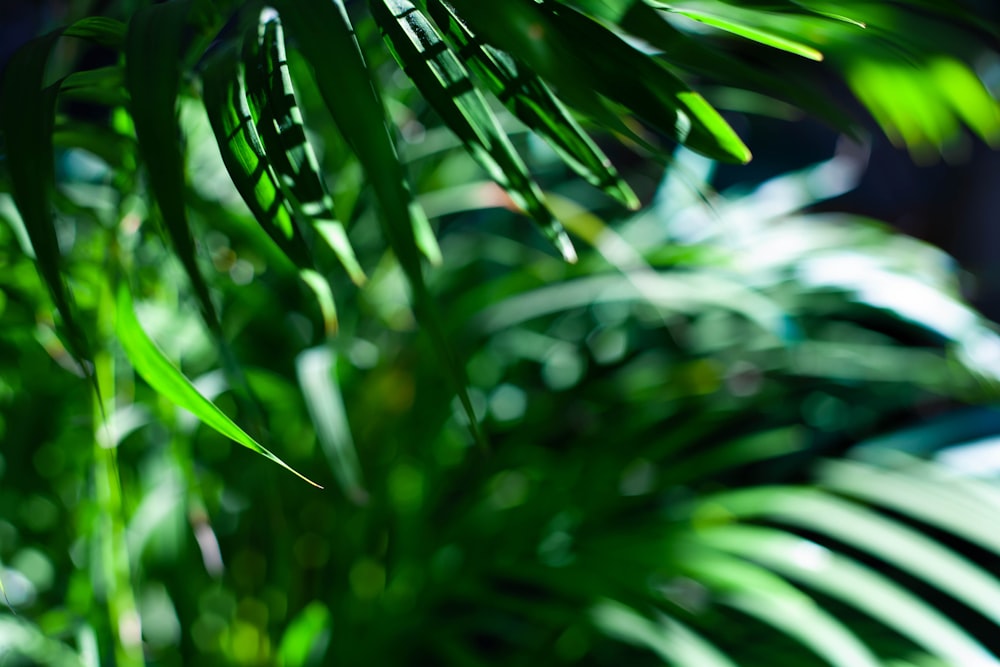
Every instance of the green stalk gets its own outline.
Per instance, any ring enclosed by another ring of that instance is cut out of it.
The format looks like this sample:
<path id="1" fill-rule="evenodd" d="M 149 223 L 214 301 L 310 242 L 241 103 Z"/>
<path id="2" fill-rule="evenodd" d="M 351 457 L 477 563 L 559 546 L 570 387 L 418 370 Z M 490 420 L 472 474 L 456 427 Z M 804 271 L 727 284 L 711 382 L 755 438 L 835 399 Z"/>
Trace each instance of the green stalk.
<path id="1" fill-rule="evenodd" d="M 99 583 L 95 581 L 95 593 L 103 592 L 110 628 L 115 639 L 115 664 L 121 667 L 142 667 L 144 663 L 141 640 L 141 626 L 132 586 L 130 565 L 126 540 L 126 525 L 122 499 L 123 495 L 117 459 L 117 437 L 109 417 L 113 415 L 116 390 L 114 356 L 108 346 L 102 346 L 94 356 L 96 382 L 101 391 L 93 391 L 93 415 L 95 427 L 94 450 L 94 498 L 98 515 L 96 539 L 100 562 L 93 564 Z M 114 341 L 116 304 L 110 283 L 113 278 L 103 282 L 97 308 L 98 341 Z"/>

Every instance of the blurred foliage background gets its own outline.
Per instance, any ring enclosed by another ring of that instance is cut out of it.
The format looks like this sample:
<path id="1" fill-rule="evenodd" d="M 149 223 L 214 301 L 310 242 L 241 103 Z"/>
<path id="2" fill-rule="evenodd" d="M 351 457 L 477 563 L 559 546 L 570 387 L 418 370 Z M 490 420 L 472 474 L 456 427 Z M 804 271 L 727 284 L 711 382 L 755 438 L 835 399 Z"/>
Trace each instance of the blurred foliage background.
<path id="1" fill-rule="evenodd" d="M 992 315 L 992 184 L 1000 131 L 995 6 L 957 2 L 555 0 L 306 2 L 121 1 L 5 5 L 0 192 L 0 545 L 0 657 L 9 665 L 584 665 L 969 667 L 1000 664 L 996 460 L 1000 343 L 994 324 L 967 304 L 970 295 Z M 943 251 L 900 228 L 979 262 L 969 274 Z M 265 460 L 269 456 L 326 488 L 320 490 Z"/>

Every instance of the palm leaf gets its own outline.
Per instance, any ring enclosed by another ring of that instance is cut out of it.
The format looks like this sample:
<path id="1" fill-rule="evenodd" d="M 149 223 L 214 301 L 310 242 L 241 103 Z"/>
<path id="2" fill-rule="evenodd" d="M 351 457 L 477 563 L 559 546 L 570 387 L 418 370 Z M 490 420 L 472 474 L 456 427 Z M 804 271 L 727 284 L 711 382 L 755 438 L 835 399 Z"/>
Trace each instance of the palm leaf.
<path id="1" fill-rule="evenodd" d="M 586 133 L 545 83 L 533 72 L 507 54 L 484 42 L 471 31 L 445 0 L 426 0 L 423 4 L 456 53 L 487 87 L 521 122 L 544 138 L 568 165 L 592 184 L 616 199 L 630 209 L 638 208 L 639 202 L 631 188 L 618 174 L 605 154 Z"/>
<path id="2" fill-rule="evenodd" d="M 203 396 L 191 382 L 171 363 L 160 349 L 149 339 L 136 317 L 128 288 L 123 285 L 118 289 L 116 313 L 116 331 L 123 349 L 138 374 L 155 390 L 162 396 L 193 414 L 202 422 L 222 435 L 267 458 L 314 486 L 322 488 L 296 471 L 256 441 L 238 426 L 213 403 Z"/>
<path id="3" fill-rule="evenodd" d="M 320 175 L 318 162 L 306 135 L 301 111 L 296 102 L 295 92 L 288 70 L 283 33 L 279 18 L 272 12 L 264 11 L 261 16 L 256 39 L 248 35 L 244 49 L 244 59 L 248 73 L 248 95 L 254 102 L 252 108 L 261 138 L 270 155 L 278 180 L 293 207 L 322 240 L 328 243 L 354 283 L 361 286 L 366 279 L 353 250 L 343 224 L 334 213 L 333 202 Z"/>
<path id="4" fill-rule="evenodd" d="M 468 417 L 476 440 L 485 445 L 466 386 L 464 371 L 455 358 L 424 280 L 419 250 L 440 257 L 436 242 L 428 246 L 429 223 L 412 201 L 395 148 L 385 123 L 385 114 L 356 41 L 353 28 L 340 0 L 331 3 L 320 0 L 293 2 L 288 0 L 278 5 L 290 32 L 298 38 L 301 50 L 313 67 L 317 84 L 328 109 L 342 134 L 354 150 L 365 169 L 381 208 L 381 220 L 388 240 L 411 286 L 417 311 L 448 376 L 452 381 Z"/>
<path id="5" fill-rule="evenodd" d="M 12 57 L 3 80 L 2 95 L 5 102 L 0 109 L 0 128 L 4 132 L 13 199 L 21 215 L 35 255 L 35 262 L 61 318 L 69 350 L 82 371 L 96 383 L 89 364 L 90 350 L 84 330 L 79 322 L 72 294 L 65 283 L 64 270 L 53 218 L 53 208 L 50 193 L 54 186 L 53 133 L 56 99 L 59 83 L 43 89 L 45 69 L 54 44 L 63 31 L 56 30 L 23 46 Z"/>
<path id="6" fill-rule="evenodd" d="M 205 279 L 197 265 L 196 250 L 185 207 L 185 177 L 176 107 L 181 77 L 181 46 L 192 5 L 191 0 L 177 0 L 173 2 L 147 7 L 134 13 L 129 23 L 125 43 L 125 84 L 130 96 L 130 110 L 140 150 L 149 178 L 150 186 L 175 253 L 186 271 L 205 320 L 213 332 L 220 332 L 221 328 Z"/>
<path id="7" fill-rule="evenodd" d="M 518 205 L 525 209 L 567 261 L 575 261 L 576 255 L 571 242 L 562 227 L 542 201 L 542 195 L 464 66 L 433 25 L 416 6 L 405 0 L 380 0 L 371 4 L 373 18 L 378 24 L 393 56 L 431 105 L 493 179 L 506 189 Z"/>

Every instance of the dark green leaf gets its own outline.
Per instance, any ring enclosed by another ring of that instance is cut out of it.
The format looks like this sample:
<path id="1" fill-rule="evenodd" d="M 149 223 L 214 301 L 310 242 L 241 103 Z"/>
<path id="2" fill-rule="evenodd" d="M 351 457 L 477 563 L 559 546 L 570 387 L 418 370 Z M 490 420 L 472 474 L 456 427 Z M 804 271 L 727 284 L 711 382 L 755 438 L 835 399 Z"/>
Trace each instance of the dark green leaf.
<path id="1" fill-rule="evenodd" d="M 118 65 L 82 71 L 71 74 L 64 79 L 60 93 L 64 96 L 111 106 L 123 106 L 129 101 L 123 87 L 123 71 Z"/>
<path id="2" fill-rule="evenodd" d="M 571 8 L 548 3 L 540 5 L 530 0 L 513 0 L 508 3 L 480 3 L 473 0 L 458 0 L 452 3 L 472 25 L 499 46 L 522 60 L 555 86 L 562 98 L 572 106 L 602 122 L 608 114 L 607 104 L 600 96 L 621 105 L 670 137 L 712 158 L 737 162 L 749 162 L 750 152 L 736 134 L 707 102 L 657 61 L 635 49 L 605 27 Z"/>
<path id="3" fill-rule="evenodd" d="M 463 58 L 463 62 L 481 79 L 490 90 L 518 119 L 545 139 L 568 165 L 591 183 L 631 209 L 638 208 L 639 202 L 633 191 L 619 176 L 608 158 L 585 132 L 544 82 L 533 72 L 507 54 L 481 41 L 454 12 L 448 3 L 441 0 L 425 0 L 430 15 L 441 28 L 457 54 Z"/>
<path id="4" fill-rule="evenodd" d="M 227 50 L 214 55 L 202 72 L 204 104 L 219 146 L 223 161 L 236 188 L 260 225 L 298 267 L 311 266 L 307 247 L 295 228 L 290 211 L 251 117 L 244 89 L 242 68 L 233 50 Z"/>
<path id="5" fill-rule="evenodd" d="M 122 22 L 106 17 L 87 17 L 76 22 L 67 28 L 64 33 L 65 35 L 78 37 L 104 45 L 111 48 L 120 49 L 124 42 L 127 27 Z"/>
<path id="6" fill-rule="evenodd" d="M 61 318 L 69 351 L 86 374 L 93 377 L 86 360 L 90 357 L 89 345 L 77 315 L 72 295 L 64 282 L 61 255 L 54 225 L 51 191 L 54 186 L 53 131 L 58 84 L 43 89 L 45 70 L 52 48 L 62 32 L 57 30 L 26 44 L 14 54 L 7 66 L 2 89 L 3 104 L 0 108 L 0 126 L 5 138 L 12 194 L 33 247 L 37 267 L 51 295 Z"/>
<path id="7" fill-rule="evenodd" d="M 125 44 L 125 81 L 131 100 L 129 107 L 143 160 L 148 174 L 150 186 L 160 211 L 166 232 L 189 278 L 206 322 L 215 333 L 221 330 L 207 284 L 197 265 L 195 245 L 185 209 L 185 172 L 176 107 L 181 75 L 180 64 L 187 20 L 191 7 L 191 0 L 175 0 L 168 3 L 149 6 L 134 13 L 128 26 Z"/>
<path id="8" fill-rule="evenodd" d="M 385 119 L 385 113 L 358 45 L 344 6 L 339 0 L 282 0 L 279 5 L 283 19 L 307 60 L 311 63 L 320 92 L 341 133 L 353 148 L 366 172 L 381 208 L 383 229 L 412 289 L 417 313 L 454 386 L 469 418 L 475 439 L 484 446 L 486 441 L 480 430 L 466 387 L 464 368 L 457 361 L 424 280 L 417 240 L 421 234 L 417 229 L 429 229 L 420 209 L 413 204 Z"/>
<path id="9" fill-rule="evenodd" d="M 525 209 L 567 261 L 575 261 L 576 255 L 571 242 L 562 227 L 542 201 L 542 194 L 458 57 L 441 37 L 434 25 L 408 0 L 379 0 L 370 4 L 372 13 L 394 57 L 430 104 L 492 178 L 508 191 L 517 205 Z"/>

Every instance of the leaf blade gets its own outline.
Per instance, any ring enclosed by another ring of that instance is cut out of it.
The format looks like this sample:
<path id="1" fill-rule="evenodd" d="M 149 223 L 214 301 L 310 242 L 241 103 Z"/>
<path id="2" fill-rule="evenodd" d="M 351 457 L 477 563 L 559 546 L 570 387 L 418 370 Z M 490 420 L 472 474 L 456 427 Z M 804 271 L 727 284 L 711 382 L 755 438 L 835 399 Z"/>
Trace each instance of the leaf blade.
<path id="1" fill-rule="evenodd" d="M 0 107 L 0 126 L 5 136 L 12 194 L 35 253 L 35 263 L 62 320 L 68 348 L 84 374 L 92 379 L 96 390 L 96 380 L 86 361 L 90 354 L 87 338 L 77 316 L 75 302 L 63 276 L 62 258 L 54 224 L 51 190 L 54 186 L 53 138 L 57 95 L 60 83 L 43 89 L 45 69 L 52 49 L 63 30 L 56 30 L 25 45 L 14 54 L 7 66 L 3 80 L 2 97 L 9 102 Z"/>
<path id="2" fill-rule="evenodd" d="M 136 317 L 130 293 L 126 285 L 120 285 L 116 301 L 116 329 L 122 348 L 138 374 L 156 391 L 176 405 L 192 413 L 204 424 L 241 445 L 269 459 L 317 488 L 323 488 L 304 476 L 261 445 L 238 426 L 213 403 L 199 392 L 187 377 L 170 362 L 165 355 L 147 335 Z"/>
<path id="3" fill-rule="evenodd" d="M 154 5 L 139 10 L 132 15 L 125 37 L 125 84 L 130 96 L 130 110 L 139 146 L 154 197 L 160 211 L 165 230 L 190 281 L 206 323 L 217 334 L 222 330 L 209 293 L 208 285 L 197 264 L 195 243 L 186 215 L 184 166 L 176 108 L 181 78 L 181 46 L 192 5 L 191 0 L 176 0 L 169 3 Z"/>
<path id="4" fill-rule="evenodd" d="M 437 29 L 418 8 L 407 0 L 379 0 L 371 3 L 372 13 L 395 60 L 408 75 L 429 103 L 458 137 L 471 155 L 511 196 L 516 203 L 527 212 L 567 261 L 574 262 L 577 257 L 568 235 L 543 201 L 543 195 L 464 66 L 439 33 Z"/>

